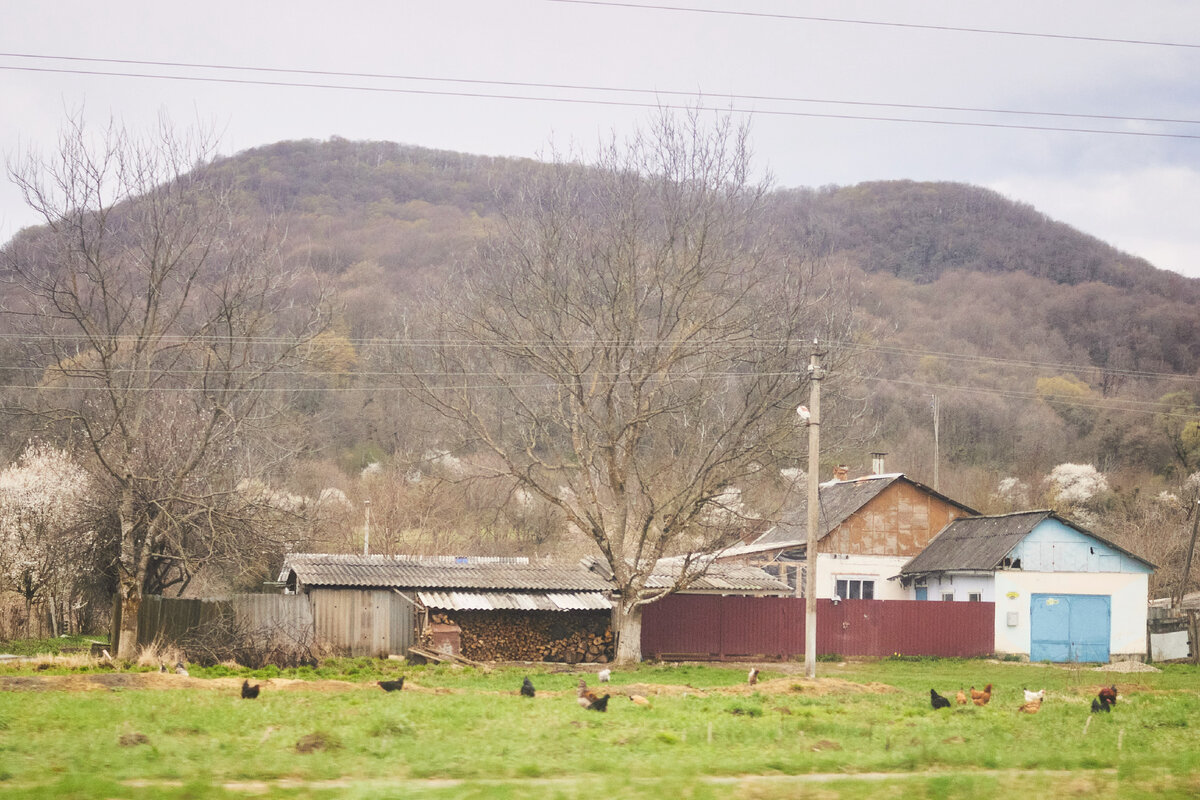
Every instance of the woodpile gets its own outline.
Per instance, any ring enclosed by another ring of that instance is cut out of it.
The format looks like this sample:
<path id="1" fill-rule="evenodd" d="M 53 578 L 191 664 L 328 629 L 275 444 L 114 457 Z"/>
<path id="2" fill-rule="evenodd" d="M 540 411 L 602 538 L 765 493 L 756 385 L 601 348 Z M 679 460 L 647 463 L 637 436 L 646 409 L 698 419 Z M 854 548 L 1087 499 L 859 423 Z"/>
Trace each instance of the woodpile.
<path id="1" fill-rule="evenodd" d="M 605 612 L 458 611 L 432 614 L 430 620 L 434 624 L 457 624 L 461 630 L 461 655 L 480 661 L 539 661 L 571 663 L 590 662 L 607 663 L 613 659 L 613 641 L 609 614 Z"/>

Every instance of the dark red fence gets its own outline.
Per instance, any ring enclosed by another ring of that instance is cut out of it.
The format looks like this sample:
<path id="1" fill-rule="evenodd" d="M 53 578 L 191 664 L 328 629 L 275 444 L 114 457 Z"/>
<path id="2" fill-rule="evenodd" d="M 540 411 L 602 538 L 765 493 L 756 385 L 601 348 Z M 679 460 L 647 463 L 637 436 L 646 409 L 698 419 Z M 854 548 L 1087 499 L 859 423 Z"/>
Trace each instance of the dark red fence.
<path id="1" fill-rule="evenodd" d="M 672 595 L 644 608 L 641 639 L 643 656 L 674 660 L 788 659 L 803 655 L 805 635 L 805 601 L 797 598 Z M 894 654 L 951 657 L 987 656 L 994 652 L 995 603 L 971 602 L 847 600 L 834 603 L 830 600 L 817 600 L 817 654 L 838 654 L 848 656 L 885 656 Z"/>

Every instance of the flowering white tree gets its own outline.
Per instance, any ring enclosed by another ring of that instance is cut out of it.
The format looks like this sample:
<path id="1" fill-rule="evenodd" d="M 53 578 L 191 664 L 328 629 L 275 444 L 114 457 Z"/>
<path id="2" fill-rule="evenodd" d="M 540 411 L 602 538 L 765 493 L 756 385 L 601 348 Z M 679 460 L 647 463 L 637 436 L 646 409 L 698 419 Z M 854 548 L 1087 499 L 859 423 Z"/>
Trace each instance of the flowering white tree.
<path id="1" fill-rule="evenodd" d="M 44 600 L 51 612 L 52 627 L 56 636 L 62 618 L 57 609 L 70 606 L 79 596 L 80 567 L 92 548 L 95 536 L 92 521 L 93 488 L 88 474 L 64 451 L 39 441 L 29 445 L 17 462 L 0 471 L 0 585 L 21 594 L 25 600 L 27 621 L 35 600 Z"/>

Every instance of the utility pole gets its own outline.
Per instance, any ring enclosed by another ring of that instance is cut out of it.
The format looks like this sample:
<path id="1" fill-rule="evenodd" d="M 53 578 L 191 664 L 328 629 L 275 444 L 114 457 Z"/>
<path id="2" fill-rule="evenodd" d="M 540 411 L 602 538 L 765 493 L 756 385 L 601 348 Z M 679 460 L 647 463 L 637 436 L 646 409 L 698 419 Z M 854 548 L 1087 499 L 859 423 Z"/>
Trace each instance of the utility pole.
<path id="1" fill-rule="evenodd" d="M 1190 543 L 1188 549 L 1183 572 L 1179 585 L 1175 606 L 1177 610 L 1182 610 L 1182 604 L 1190 571 L 1197 539 L 1197 535 L 1200 530 L 1200 498 L 1193 508 L 1193 523 Z M 1196 649 L 1194 644 L 1192 648 Z"/>
<path id="2" fill-rule="evenodd" d="M 933 436 L 934 448 L 933 471 L 933 489 L 939 492 L 939 467 L 940 463 L 939 440 L 940 406 L 940 398 L 936 395 L 932 395 L 931 404 L 933 415 Z"/>
<path id="3" fill-rule="evenodd" d="M 818 343 L 815 338 L 808 371 L 810 377 L 808 486 L 807 503 L 807 531 L 805 588 L 804 592 L 806 613 L 805 632 L 805 673 L 808 678 L 816 678 L 817 620 L 817 553 L 819 510 L 819 475 L 820 461 L 819 438 L 820 410 L 820 383 L 824 373 L 819 361 L 823 353 L 818 348 Z"/>
<path id="4" fill-rule="evenodd" d="M 364 542 L 363 555 L 366 556 L 369 554 L 370 522 L 370 499 L 364 500 L 365 512 L 364 537 Z"/>

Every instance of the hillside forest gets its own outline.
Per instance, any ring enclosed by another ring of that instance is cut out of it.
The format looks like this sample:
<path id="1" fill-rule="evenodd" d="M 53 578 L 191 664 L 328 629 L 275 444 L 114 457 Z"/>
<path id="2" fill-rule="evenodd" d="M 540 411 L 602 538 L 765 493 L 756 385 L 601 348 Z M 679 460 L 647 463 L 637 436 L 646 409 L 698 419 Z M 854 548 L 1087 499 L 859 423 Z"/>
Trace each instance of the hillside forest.
<path id="1" fill-rule="evenodd" d="M 475 413 L 504 429 L 523 420 L 524 401 L 495 392 L 529 340 L 512 335 L 504 359 L 453 351 L 484 328 L 549 337 L 547 310 L 603 302 L 618 307 L 600 267 L 567 246 L 592 236 L 600 219 L 614 231 L 632 222 L 599 206 L 586 190 L 607 180 L 604 165 L 497 158 L 335 138 L 327 141 L 287 141 L 220 158 L 192 152 L 114 199 L 98 219 L 89 191 L 47 208 L 47 225 L 23 230 L 0 250 L 0 383 L 5 414 L 0 439 L 0 581 L 17 601 L 0 617 L 0 639 L 34 606 L 51 609 L 55 629 L 87 629 L 107 619 L 113 596 L 142 592 L 209 594 L 263 589 L 289 551 L 362 552 L 367 536 L 372 553 L 521 555 L 570 559 L 597 554 L 597 541 L 550 486 L 513 471 L 505 449 L 459 421 Z M 854 476 L 869 473 L 872 453 L 886 453 L 886 471 L 900 472 L 984 513 L 1051 507 L 1160 567 L 1150 583 L 1154 598 L 1178 591 L 1200 485 L 1200 281 L 1166 272 L 987 189 L 962 184 L 891 181 L 815 188 L 766 187 L 729 203 L 747 218 L 710 236 L 747 284 L 738 288 L 745 336 L 782 341 L 769 370 L 789 377 L 769 386 L 743 382 L 769 362 L 721 361 L 722 387 L 671 398 L 697 415 L 642 445 L 650 449 L 707 435 L 732 414 L 729 398 L 776 393 L 771 415 L 805 401 L 811 337 L 823 344 L 822 479 L 843 463 Z M 806 435 L 757 421 L 755 459 L 705 476 L 691 539 L 659 543 L 671 555 L 711 534 L 744 538 L 762 531 L 789 502 L 806 462 Z M 546 270 L 542 307 L 497 304 L 534 268 Z M 554 442 L 580 432 L 565 421 L 538 431 L 524 450 L 549 464 Z M 602 324 L 563 314 L 566 359 L 581 357 L 580 339 Z M 171 268 L 149 293 L 119 282 L 158 259 Z M 570 255 L 579 278 L 567 280 L 565 260 L 540 265 L 532 253 Z M 663 228 L 668 213 L 650 205 L 644 232 Z M 206 235 L 202 257 L 176 233 Z M 659 246 L 640 233 L 624 242 L 629 250 Z M 116 248 L 117 275 L 94 270 Z M 448 395 L 476 390 L 468 413 Z M 100 308 L 108 328 L 78 326 Z M 148 225 L 158 233 L 151 247 L 133 236 Z M 37 188 L 38 164 L 15 176 Z M 643 172 L 627 190 L 639 193 L 654 180 Z M 665 527 L 687 516 L 681 504 Z M 660 296 L 659 324 L 671 301 Z"/>

